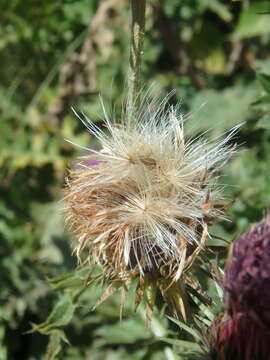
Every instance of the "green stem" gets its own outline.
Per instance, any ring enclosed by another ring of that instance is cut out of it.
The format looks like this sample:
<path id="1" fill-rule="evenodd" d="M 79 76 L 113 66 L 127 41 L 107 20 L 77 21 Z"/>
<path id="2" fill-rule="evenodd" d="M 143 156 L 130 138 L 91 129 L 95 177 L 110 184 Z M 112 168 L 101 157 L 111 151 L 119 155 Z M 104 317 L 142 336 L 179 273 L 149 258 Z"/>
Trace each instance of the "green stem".
<path id="1" fill-rule="evenodd" d="M 131 28 L 130 51 L 129 64 L 128 85 L 127 106 L 127 119 L 128 123 L 132 122 L 136 113 L 136 104 L 138 103 L 139 89 L 140 69 L 143 46 L 145 27 L 145 14 L 146 0 L 131 0 L 131 9 L 132 13 Z"/>

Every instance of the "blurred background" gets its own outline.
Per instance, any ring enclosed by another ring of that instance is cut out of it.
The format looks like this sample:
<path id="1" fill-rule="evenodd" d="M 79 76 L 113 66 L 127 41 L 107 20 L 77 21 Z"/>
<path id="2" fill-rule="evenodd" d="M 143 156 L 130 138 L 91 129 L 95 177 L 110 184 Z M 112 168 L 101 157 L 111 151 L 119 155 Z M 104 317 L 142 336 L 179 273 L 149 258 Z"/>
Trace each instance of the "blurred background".
<path id="1" fill-rule="evenodd" d="M 0 360 L 76 359 L 107 360 L 129 359 L 152 360 L 173 359 L 165 343 L 153 341 L 156 335 L 168 335 L 173 331 L 164 317 L 156 316 L 153 330 L 146 329 L 140 311 L 134 315 L 132 302 L 128 300 L 122 324 L 119 324 L 119 299 L 117 294 L 94 312 L 90 311 L 101 290 L 95 287 L 85 292 L 76 306 L 70 307 L 64 287 L 70 288 L 79 281 L 82 274 L 73 272 L 77 264 L 72 253 L 72 238 L 65 232 L 60 211 L 64 203 L 58 202 L 63 196 L 62 190 L 66 169 L 82 151 L 64 140 L 67 139 L 82 146 L 97 146 L 71 110 L 71 105 L 85 112 L 95 122 L 102 122 L 102 112 L 98 96 L 101 92 L 110 113 L 119 116 L 125 91 L 128 60 L 129 4 L 128 0 L 76 0 L 46 1 L 1 0 L 0 9 L 0 282 Z M 231 185 L 225 188 L 226 195 L 235 201 L 228 212 L 229 222 L 220 222 L 209 230 L 230 241 L 240 232 L 248 229 L 250 223 L 260 220 L 270 206 L 270 7 L 269 1 L 244 0 L 231 2 L 227 0 L 147 0 L 146 35 L 142 71 L 145 88 L 155 82 L 164 94 L 175 89 L 171 102 L 181 101 L 183 112 L 193 114 L 191 121 L 194 135 L 213 127 L 216 136 L 244 121 L 236 140 L 240 146 L 239 152 L 226 167 L 221 182 Z M 53 315 L 58 322 L 54 328 L 43 327 L 40 332 L 28 333 L 32 323 L 36 324 L 44 322 L 56 301 L 62 301 L 62 316 L 56 311 Z"/>

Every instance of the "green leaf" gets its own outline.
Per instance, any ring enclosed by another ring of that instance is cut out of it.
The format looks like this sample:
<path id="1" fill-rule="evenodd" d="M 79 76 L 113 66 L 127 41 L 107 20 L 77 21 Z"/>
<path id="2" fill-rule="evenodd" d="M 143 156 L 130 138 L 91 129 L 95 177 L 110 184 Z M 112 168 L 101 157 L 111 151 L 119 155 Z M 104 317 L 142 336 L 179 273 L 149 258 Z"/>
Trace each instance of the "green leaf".
<path id="1" fill-rule="evenodd" d="M 257 97 L 254 101 L 252 101 L 251 105 L 259 105 L 264 104 L 269 105 L 270 103 L 270 95 L 265 95 Z"/>
<path id="2" fill-rule="evenodd" d="M 57 327 L 67 325 L 70 321 L 72 319 L 75 308 L 75 306 L 72 302 L 70 293 L 64 293 L 66 294 L 62 295 L 49 316 L 47 320 L 47 323 Z"/>
<path id="3" fill-rule="evenodd" d="M 256 89 L 249 87 L 244 88 L 241 86 L 227 88 L 221 92 L 213 89 L 207 89 L 199 92 L 193 99 L 191 103 L 191 112 L 197 120 L 192 122 L 192 131 L 206 131 L 213 130 L 214 135 L 218 136 L 222 134 L 227 130 L 231 129 L 232 127 L 245 121 L 250 113 L 249 105 L 250 105 L 256 93 Z"/>
<path id="4" fill-rule="evenodd" d="M 219 298 L 221 302 L 222 301 L 224 297 L 224 293 L 223 288 L 219 285 L 217 281 L 214 281 L 215 287 Z"/>
<path id="5" fill-rule="evenodd" d="M 59 330 L 54 330 L 51 335 L 47 347 L 46 355 L 45 356 L 45 360 L 52 360 L 56 358 L 56 357 L 60 352 L 62 348 L 61 343 L 62 345 L 62 341 L 67 342 L 66 338 L 63 332 Z"/>
<path id="6" fill-rule="evenodd" d="M 269 94 L 270 94 L 270 75 L 262 74 L 257 74 L 257 76 L 259 80 L 265 91 Z M 269 20 L 270 22 L 270 17 Z"/>
<path id="7" fill-rule="evenodd" d="M 37 331 L 43 334 L 51 334 L 57 328 L 62 327 L 68 324 L 71 320 L 73 316 L 76 305 L 72 303 L 71 297 L 70 293 L 65 293 L 64 295 L 60 295 L 60 297 L 58 301 L 55 305 L 52 311 L 48 317 L 46 321 L 40 324 L 32 324 L 32 329 L 28 332 L 31 333 Z"/>
<path id="8" fill-rule="evenodd" d="M 81 268 L 60 276 L 49 279 L 49 281 L 52 285 L 52 288 L 54 291 L 66 289 L 81 289 L 84 285 L 86 280 L 89 273 L 89 268 L 90 267 L 86 266 L 82 268 Z"/>
<path id="9" fill-rule="evenodd" d="M 131 344 L 136 341 L 141 340 L 152 339 L 153 336 L 150 330 L 146 328 L 146 326 L 143 320 L 138 320 L 134 319 L 123 320 L 120 324 L 114 325 L 105 325 L 99 328 L 95 331 L 95 335 L 101 337 L 105 344 Z"/>
<path id="10" fill-rule="evenodd" d="M 232 15 L 229 10 L 227 6 L 223 4 L 218 0 L 200 0 L 199 4 L 198 5 L 204 9 L 209 9 L 213 11 L 215 13 L 222 19 L 226 22 L 227 22 L 231 21 L 232 17 Z"/>
<path id="11" fill-rule="evenodd" d="M 255 128 L 260 129 L 265 129 L 269 130 L 270 128 L 270 114 L 266 114 L 260 118 L 257 123 Z"/>
<path id="12" fill-rule="evenodd" d="M 256 72 L 262 74 L 270 75 L 270 61 L 269 57 L 262 60 L 256 60 Z"/>
<path id="13" fill-rule="evenodd" d="M 184 340 L 175 339 L 171 338 L 163 337 L 158 339 L 162 341 L 163 341 L 172 345 L 178 346 L 185 349 L 190 351 L 193 352 L 201 352 L 201 347 L 197 344 L 196 343 Z"/>
<path id="14" fill-rule="evenodd" d="M 176 319 L 168 316 L 169 319 L 176 324 L 182 329 L 183 329 L 193 336 L 195 339 L 200 340 L 201 340 L 201 337 L 199 333 L 194 329 L 193 329 L 184 323 L 179 320 Z"/>
<path id="15" fill-rule="evenodd" d="M 232 38 L 235 39 L 243 39 L 251 37 L 258 36 L 270 33 L 270 22 L 269 15 L 265 14 L 259 14 L 268 10 L 269 10 L 269 1 L 259 1 L 253 3 L 241 12 L 239 20 L 234 32 L 233 31 Z"/>

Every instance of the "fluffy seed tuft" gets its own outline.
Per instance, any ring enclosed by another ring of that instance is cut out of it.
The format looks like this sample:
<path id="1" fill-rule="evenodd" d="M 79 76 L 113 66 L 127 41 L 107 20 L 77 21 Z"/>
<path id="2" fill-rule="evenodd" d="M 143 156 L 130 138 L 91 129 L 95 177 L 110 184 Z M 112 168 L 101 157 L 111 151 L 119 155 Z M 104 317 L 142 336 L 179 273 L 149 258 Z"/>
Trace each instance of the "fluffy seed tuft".
<path id="1" fill-rule="evenodd" d="M 79 261 L 84 248 L 89 252 L 86 260 L 102 265 L 103 269 L 102 279 L 109 282 L 118 280 L 124 282 L 135 277 L 139 278 L 139 288 L 145 286 L 144 279 L 163 279 L 159 286 L 164 296 L 168 296 L 168 289 L 182 279 L 195 261 L 200 258 L 201 251 L 205 249 L 205 241 L 208 234 L 206 224 L 218 217 L 222 217 L 222 200 L 220 192 L 216 185 L 218 172 L 231 156 L 235 148 L 228 143 L 238 128 L 233 129 L 225 138 L 210 142 L 201 137 L 189 138 L 184 133 L 184 120 L 177 107 L 169 106 L 166 99 L 156 106 L 156 101 L 145 102 L 133 123 L 125 123 L 125 113 L 120 123 L 112 122 L 104 110 L 106 131 L 102 131 L 99 127 L 85 118 L 81 119 L 91 134 L 100 141 L 101 151 L 87 150 L 87 155 L 82 157 L 77 167 L 71 170 L 66 183 L 67 203 L 65 218 L 67 224 L 78 240 L 76 251 Z M 170 300 L 175 303 L 177 295 L 173 292 Z"/>

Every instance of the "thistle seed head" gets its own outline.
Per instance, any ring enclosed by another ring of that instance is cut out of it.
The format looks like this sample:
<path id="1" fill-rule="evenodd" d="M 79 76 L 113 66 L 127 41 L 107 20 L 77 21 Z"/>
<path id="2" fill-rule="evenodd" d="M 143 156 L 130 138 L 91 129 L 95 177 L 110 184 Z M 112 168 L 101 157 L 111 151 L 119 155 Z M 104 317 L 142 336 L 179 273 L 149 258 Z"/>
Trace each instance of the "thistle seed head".
<path id="1" fill-rule="evenodd" d="M 119 123 L 111 121 L 104 110 L 106 131 L 102 131 L 99 127 L 85 118 L 82 119 L 89 132 L 99 140 L 101 151 L 88 150 L 86 156 L 82 157 L 77 167 L 71 170 L 66 183 L 67 205 L 65 211 L 66 224 L 74 233 L 78 241 L 76 253 L 79 260 L 84 249 L 87 248 L 89 261 L 103 266 L 103 279 L 110 281 L 126 281 L 131 278 L 138 277 L 141 285 L 146 277 L 166 279 L 162 284 L 163 293 L 189 270 L 205 248 L 204 244 L 207 234 L 207 224 L 218 217 L 222 217 L 221 204 L 222 196 L 216 185 L 219 170 L 227 162 L 233 151 L 233 146 L 227 144 L 237 129 L 232 130 L 225 138 L 210 142 L 202 137 L 188 138 L 184 131 L 184 120 L 177 107 L 168 106 L 166 99 L 159 105 L 155 105 L 155 101 L 145 103 L 132 124 L 125 122 L 125 114 Z"/>

